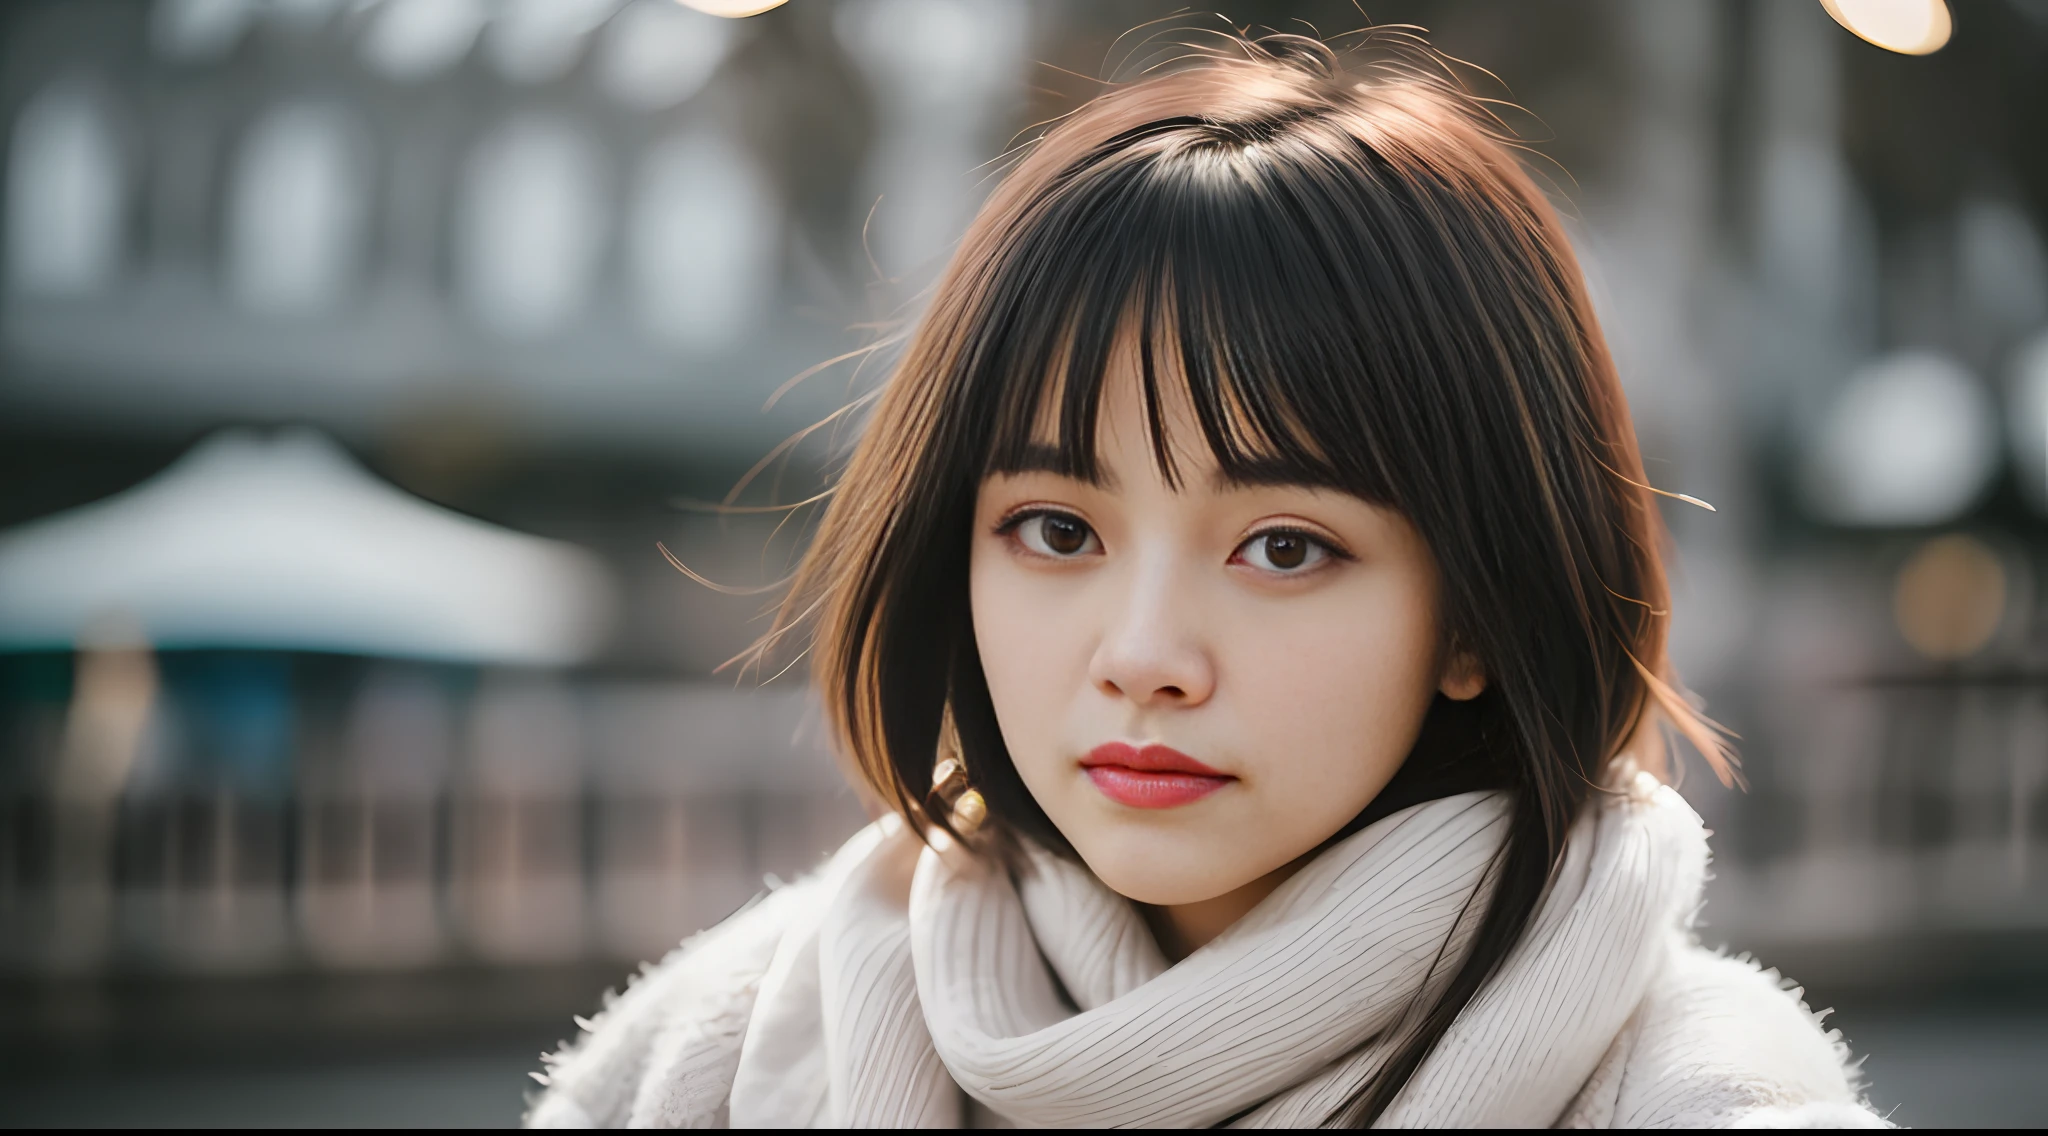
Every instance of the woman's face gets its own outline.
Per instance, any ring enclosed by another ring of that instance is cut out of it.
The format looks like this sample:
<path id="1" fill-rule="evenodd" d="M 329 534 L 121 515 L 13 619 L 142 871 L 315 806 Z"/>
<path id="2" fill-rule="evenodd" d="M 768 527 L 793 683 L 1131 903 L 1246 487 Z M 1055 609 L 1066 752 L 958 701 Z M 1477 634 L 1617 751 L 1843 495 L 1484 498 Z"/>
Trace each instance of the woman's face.
<path id="1" fill-rule="evenodd" d="M 1439 658 L 1436 570 L 1426 545 L 1404 517 L 1341 492 L 1288 484 L 1234 484 L 1223 481 L 1187 406 L 1167 396 L 1163 410 L 1181 484 L 1169 487 L 1156 466 L 1146 432 L 1134 361 L 1127 352 L 1112 370 L 1102 409 L 1100 486 L 1043 471 L 994 476 L 979 489 L 971 561 L 972 612 L 981 659 L 1004 740 L 1025 785 L 1093 872 L 1126 898 L 1163 906 L 1205 903 L 1262 880 L 1313 850 L 1371 802 L 1409 753 L 1434 694 L 1474 697 L 1484 682 L 1469 665 Z"/>

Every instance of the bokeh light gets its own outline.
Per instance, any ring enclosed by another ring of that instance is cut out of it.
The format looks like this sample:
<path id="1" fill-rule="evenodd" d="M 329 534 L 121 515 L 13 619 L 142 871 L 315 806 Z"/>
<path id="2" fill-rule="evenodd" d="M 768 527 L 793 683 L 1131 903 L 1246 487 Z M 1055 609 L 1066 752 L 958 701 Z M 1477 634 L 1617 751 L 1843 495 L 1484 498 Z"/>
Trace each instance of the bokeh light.
<path id="1" fill-rule="evenodd" d="M 1919 545 L 1900 568 L 1894 590 L 1894 613 L 1899 632 L 1914 649 L 1931 659 L 1947 662 L 1968 658 L 1986 648 L 2005 618 L 2009 590 L 2006 571 L 1997 553 L 1978 538 L 1965 534 L 1948 534 Z"/>
<path id="2" fill-rule="evenodd" d="M 787 0 L 677 0 L 687 6 L 711 15 L 727 18 L 742 18 L 759 14 L 781 6 Z"/>
<path id="3" fill-rule="evenodd" d="M 1944 0 L 1821 0 L 1824 7 L 1837 22 L 1866 41 L 1890 51 L 1910 55 L 1930 54 L 1946 45 L 1952 33 L 1952 16 Z"/>
<path id="4" fill-rule="evenodd" d="M 1962 513 L 1985 491 L 1998 466 L 1997 430 L 1990 397 L 1978 380 L 1952 358 L 1928 350 L 1902 351 L 1874 360 L 1851 375 L 1834 397 L 1804 458 L 1804 491 L 1814 510 L 1837 524 L 1864 526 L 1911 526 L 1943 523 Z"/>

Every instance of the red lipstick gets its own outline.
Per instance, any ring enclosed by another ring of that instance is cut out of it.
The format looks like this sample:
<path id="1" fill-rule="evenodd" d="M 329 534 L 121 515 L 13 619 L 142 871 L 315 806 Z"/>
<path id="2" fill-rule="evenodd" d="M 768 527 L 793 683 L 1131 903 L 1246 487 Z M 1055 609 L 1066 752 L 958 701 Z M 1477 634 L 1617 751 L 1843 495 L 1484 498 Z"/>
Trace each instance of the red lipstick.
<path id="1" fill-rule="evenodd" d="M 1138 747 L 1122 742 L 1107 742 L 1095 748 L 1080 763 L 1096 787 L 1111 800 L 1133 808 L 1172 808 L 1199 800 L 1237 780 L 1167 746 L 1154 744 Z"/>

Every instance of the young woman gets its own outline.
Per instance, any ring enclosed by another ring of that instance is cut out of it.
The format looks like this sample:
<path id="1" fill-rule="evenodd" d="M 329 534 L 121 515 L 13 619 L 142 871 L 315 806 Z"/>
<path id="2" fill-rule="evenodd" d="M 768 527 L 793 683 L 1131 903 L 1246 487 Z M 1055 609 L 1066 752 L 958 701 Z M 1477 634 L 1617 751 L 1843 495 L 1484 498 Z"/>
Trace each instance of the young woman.
<path id="1" fill-rule="evenodd" d="M 543 1125 L 923 1126 L 1872 1126 L 1845 1049 L 1770 971 L 1700 949 L 1689 932 L 1708 856 L 1700 821 L 1662 781 L 1666 731 L 1684 734 L 1728 780 L 1729 755 L 1669 678 L 1660 526 L 1614 369 L 1555 213 L 1473 101 L 1406 55 L 1351 74 L 1322 43 L 1279 35 L 1104 94 L 1050 130 L 1007 176 L 971 228 L 865 426 L 771 639 L 802 634 L 838 746 L 888 813 L 806 880 L 780 888 L 645 974 L 550 1065 L 528 1122 Z"/>

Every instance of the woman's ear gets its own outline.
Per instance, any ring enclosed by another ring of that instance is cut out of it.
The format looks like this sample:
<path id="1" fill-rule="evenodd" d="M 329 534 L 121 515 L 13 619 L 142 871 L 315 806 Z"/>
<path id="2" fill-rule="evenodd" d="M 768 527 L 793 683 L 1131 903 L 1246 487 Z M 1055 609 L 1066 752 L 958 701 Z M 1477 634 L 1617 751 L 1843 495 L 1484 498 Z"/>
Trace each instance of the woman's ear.
<path id="1" fill-rule="evenodd" d="M 1440 677 L 1439 690 L 1444 696 L 1455 701 L 1469 701 L 1483 692 L 1486 686 L 1486 677 L 1483 666 L 1471 652 L 1453 649 L 1449 654 Z"/>

